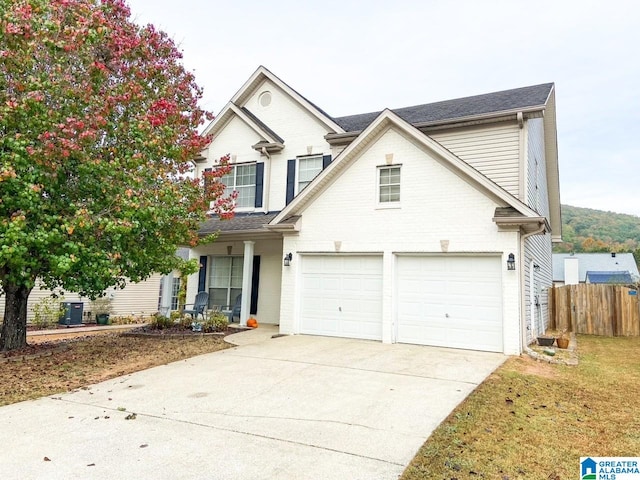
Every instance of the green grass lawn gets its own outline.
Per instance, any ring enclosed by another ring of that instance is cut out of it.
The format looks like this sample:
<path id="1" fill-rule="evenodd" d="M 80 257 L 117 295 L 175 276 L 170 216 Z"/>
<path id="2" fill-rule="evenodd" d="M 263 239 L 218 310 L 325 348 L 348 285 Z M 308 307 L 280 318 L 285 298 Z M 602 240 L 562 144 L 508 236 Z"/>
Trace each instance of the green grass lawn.
<path id="1" fill-rule="evenodd" d="M 418 452 L 400 480 L 434 479 L 439 480 L 487 479 L 510 480 L 519 479 L 554 480 L 579 478 L 580 456 L 638 456 L 640 451 L 640 338 L 579 336 L 577 350 L 580 362 L 577 367 L 541 363 L 524 356 L 511 358 L 482 384 L 441 424 Z"/>

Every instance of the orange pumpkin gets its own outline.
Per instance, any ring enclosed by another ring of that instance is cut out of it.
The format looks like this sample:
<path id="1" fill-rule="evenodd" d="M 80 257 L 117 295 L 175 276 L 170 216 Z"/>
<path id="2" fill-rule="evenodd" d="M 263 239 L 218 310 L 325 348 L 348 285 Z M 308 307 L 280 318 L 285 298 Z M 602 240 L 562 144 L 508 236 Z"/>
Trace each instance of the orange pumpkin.
<path id="1" fill-rule="evenodd" d="M 258 323 L 256 319 L 254 318 L 249 318 L 247 321 L 247 326 L 252 328 L 256 328 L 258 327 Z"/>

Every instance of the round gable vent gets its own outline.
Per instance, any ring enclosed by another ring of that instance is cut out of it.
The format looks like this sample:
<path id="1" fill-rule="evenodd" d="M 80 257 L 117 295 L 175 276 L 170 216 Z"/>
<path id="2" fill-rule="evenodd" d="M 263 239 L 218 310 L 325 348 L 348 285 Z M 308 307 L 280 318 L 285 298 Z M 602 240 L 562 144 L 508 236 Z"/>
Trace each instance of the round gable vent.
<path id="1" fill-rule="evenodd" d="M 258 101 L 259 99 L 259 104 L 263 107 L 268 107 L 271 103 L 272 99 L 272 95 L 269 91 L 265 91 L 260 94 Z"/>

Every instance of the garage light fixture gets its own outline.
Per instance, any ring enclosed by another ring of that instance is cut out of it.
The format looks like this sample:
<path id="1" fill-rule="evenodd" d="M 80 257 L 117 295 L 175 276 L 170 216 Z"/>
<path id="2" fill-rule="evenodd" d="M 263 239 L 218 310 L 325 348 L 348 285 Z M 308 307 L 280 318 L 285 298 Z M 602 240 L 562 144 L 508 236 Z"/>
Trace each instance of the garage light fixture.
<path id="1" fill-rule="evenodd" d="M 284 266 L 286 267 L 290 266 L 290 263 L 292 259 L 292 253 L 289 253 L 284 256 Z"/>
<path id="2" fill-rule="evenodd" d="M 515 257 L 513 253 L 508 254 L 507 265 L 508 270 L 515 270 Z"/>

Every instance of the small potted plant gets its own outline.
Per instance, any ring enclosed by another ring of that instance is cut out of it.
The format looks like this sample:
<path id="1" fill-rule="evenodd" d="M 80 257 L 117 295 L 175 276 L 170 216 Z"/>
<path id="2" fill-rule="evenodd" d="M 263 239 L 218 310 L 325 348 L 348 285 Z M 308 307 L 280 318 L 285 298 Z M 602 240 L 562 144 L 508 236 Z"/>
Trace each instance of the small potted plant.
<path id="1" fill-rule="evenodd" d="M 569 345 L 570 341 L 569 337 L 567 335 L 567 330 L 563 329 L 561 334 L 560 336 L 556 338 L 556 342 L 559 348 L 563 349 L 567 349 Z"/>
<path id="2" fill-rule="evenodd" d="M 107 297 L 101 297 L 96 299 L 91 302 L 91 312 L 95 315 L 96 323 L 99 325 L 106 325 L 110 324 L 110 314 L 113 308 L 111 298 Z"/>

